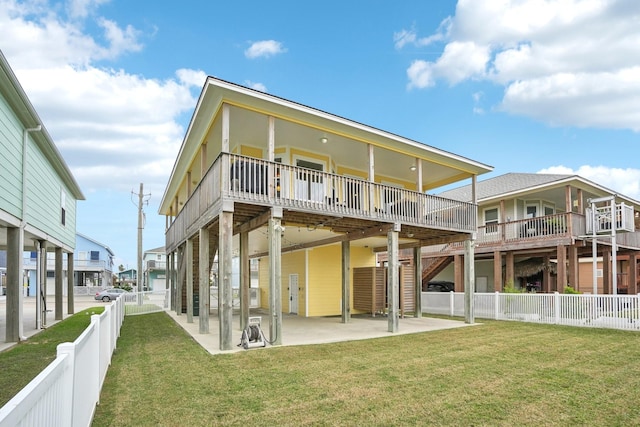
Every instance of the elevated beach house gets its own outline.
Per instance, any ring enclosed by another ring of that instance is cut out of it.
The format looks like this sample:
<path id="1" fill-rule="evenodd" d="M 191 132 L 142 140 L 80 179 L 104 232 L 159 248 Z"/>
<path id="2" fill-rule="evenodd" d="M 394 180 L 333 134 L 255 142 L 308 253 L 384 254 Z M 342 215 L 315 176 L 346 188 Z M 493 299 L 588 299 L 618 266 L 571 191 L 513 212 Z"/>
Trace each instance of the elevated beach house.
<path id="1" fill-rule="evenodd" d="M 466 179 L 474 185 L 476 176 L 491 170 L 490 166 L 377 129 L 272 95 L 209 77 L 203 88 L 160 205 L 159 213 L 166 216 L 166 246 L 168 272 L 174 297 L 172 308 L 191 317 L 198 311 L 200 333 L 209 333 L 211 270 L 215 259 L 218 263 L 217 280 L 220 349 L 232 349 L 232 260 L 238 256 L 240 276 L 240 328 L 246 327 L 249 313 L 250 259 L 258 259 L 260 300 L 269 313 L 269 339 L 277 344 L 283 343 L 282 312 L 305 316 L 339 316 L 347 323 L 352 312 L 384 312 L 390 333 L 397 330 L 401 310 L 420 314 L 420 266 L 413 272 L 402 271 L 396 257 L 391 256 L 387 270 L 376 270 L 375 250 L 379 247 L 397 255 L 399 245 L 412 245 L 418 254 L 421 245 L 468 241 L 476 230 L 477 210 L 473 201 L 461 201 L 427 195 L 427 191 Z M 380 285 L 378 296 L 372 295 L 372 280 Z"/>

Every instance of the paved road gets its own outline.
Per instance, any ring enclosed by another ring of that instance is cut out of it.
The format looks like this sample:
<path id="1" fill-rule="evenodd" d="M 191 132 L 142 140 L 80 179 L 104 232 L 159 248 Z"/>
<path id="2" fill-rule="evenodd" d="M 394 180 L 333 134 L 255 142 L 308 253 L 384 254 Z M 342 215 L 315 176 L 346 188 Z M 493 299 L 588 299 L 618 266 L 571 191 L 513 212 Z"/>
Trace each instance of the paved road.
<path id="1" fill-rule="evenodd" d="M 36 329 L 36 301 L 35 296 L 31 297 L 24 297 L 23 302 L 23 331 L 24 335 L 27 339 L 40 331 Z M 16 343 L 5 343 L 6 331 L 6 296 L 0 296 L 0 351 L 12 346 Z M 84 309 L 92 307 L 106 305 L 101 301 L 97 301 L 91 296 L 83 295 L 74 297 L 74 308 L 76 313 Z M 50 295 L 47 299 L 47 309 L 51 311 L 47 312 L 46 320 L 47 327 L 57 323 L 54 319 L 55 297 Z M 67 300 L 65 296 L 63 299 L 63 318 L 70 316 L 67 312 Z"/>

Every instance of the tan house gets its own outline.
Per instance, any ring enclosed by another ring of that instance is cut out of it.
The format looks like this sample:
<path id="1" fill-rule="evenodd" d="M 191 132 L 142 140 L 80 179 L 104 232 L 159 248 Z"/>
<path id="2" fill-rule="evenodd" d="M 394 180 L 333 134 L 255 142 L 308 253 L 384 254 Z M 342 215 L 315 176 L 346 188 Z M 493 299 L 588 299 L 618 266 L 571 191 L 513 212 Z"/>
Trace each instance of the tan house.
<path id="1" fill-rule="evenodd" d="M 241 329 L 247 325 L 249 310 L 249 259 L 259 258 L 259 284 L 263 306 L 269 310 L 269 331 L 271 340 L 282 344 L 282 312 L 291 312 L 303 316 L 342 315 L 342 322 L 348 322 L 354 299 L 353 268 L 376 267 L 375 250 L 382 247 L 396 254 L 399 246 L 469 241 L 476 228 L 477 213 L 475 204 L 425 194 L 441 186 L 465 180 L 475 183 L 475 176 L 492 170 L 484 164 L 344 118 L 265 93 L 209 77 L 205 83 L 160 205 L 159 213 L 167 217 L 166 247 L 171 287 L 176 297 L 173 308 L 179 313 L 185 312 L 188 319 L 198 310 L 200 333 L 209 333 L 209 277 L 216 253 L 218 266 L 218 311 L 221 350 L 231 349 L 232 307 L 232 260 L 238 256 L 240 273 Z M 390 260 L 384 299 L 389 317 L 388 328 L 392 333 L 398 329 L 400 279 L 399 264 L 395 258 Z M 418 269 L 409 290 L 412 295 L 420 294 L 420 274 Z M 419 298 L 413 298 L 412 312 L 420 313 Z"/>
<path id="2" fill-rule="evenodd" d="M 509 173 L 478 182 L 476 189 L 478 208 L 478 231 L 475 243 L 475 291 L 480 292 L 501 291 L 505 283 L 512 282 L 515 286 L 541 292 L 562 291 L 569 285 L 583 292 L 594 292 L 592 271 L 596 272 L 596 293 L 636 293 L 638 281 L 638 256 L 640 249 L 639 218 L 640 202 L 614 192 L 598 184 L 576 175 L 561 175 L 518 173 Z M 464 255 L 462 246 L 456 242 L 423 248 L 423 281 L 453 281 L 457 292 L 464 288 L 462 263 Z M 441 193 L 442 197 L 463 201 L 471 200 L 471 186 L 467 185 Z M 612 230 L 616 235 L 616 251 L 612 250 Z M 594 228 L 595 223 L 596 257 L 593 252 Z M 612 211 L 616 218 L 615 227 L 611 227 Z M 617 278 L 617 289 L 613 289 L 613 277 Z M 616 263 L 611 262 L 615 253 Z M 597 263 L 593 269 L 593 258 Z M 611 210 L 612 200 L 615 207 Z"/>

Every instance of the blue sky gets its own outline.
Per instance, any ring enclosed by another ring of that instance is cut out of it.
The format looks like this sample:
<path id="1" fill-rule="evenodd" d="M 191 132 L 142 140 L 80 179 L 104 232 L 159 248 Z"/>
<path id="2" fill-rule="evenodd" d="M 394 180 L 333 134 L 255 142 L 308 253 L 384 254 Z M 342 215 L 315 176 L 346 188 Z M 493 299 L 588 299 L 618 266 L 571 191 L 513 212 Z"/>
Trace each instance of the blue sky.
<path id="1" fill-rule="evenodd" d="M 630 197 L 640 198 L 640 1 L 461 0 L 399 1 L 370 0 L 365 2 L 236 1 L 141 2 L 118 0 L 23 1 L 0 0 L 0 46 L 88 199 L 78 203 L 78 231 L 109 246 L 116 253 L 116 264 L 136 266 L 137 211 L 134 194 L 142 181 L 150 198 L 145 210 L 144 250 L 164 245 L 164 219 L 156 212 L 206 74 L 244 85 L 383 129 L 494 166 L 496 171 L 479 179 L 511 172 L 576 173 Z"/>

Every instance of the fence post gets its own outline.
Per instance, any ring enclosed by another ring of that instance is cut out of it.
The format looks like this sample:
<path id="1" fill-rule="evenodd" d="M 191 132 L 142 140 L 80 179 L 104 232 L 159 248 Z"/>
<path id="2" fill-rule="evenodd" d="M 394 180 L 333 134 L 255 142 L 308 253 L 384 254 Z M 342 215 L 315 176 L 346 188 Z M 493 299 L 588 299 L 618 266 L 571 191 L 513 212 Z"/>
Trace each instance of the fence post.
<path id="1" fill-rule="evenodd" d="M 453 291 L 450 291 L 449 294 L 450 294 L 449 303 L 449 310 L 450 312 L 449 314 L 452 318 L 454 315 L 454 299 L 455 295 Z"/>
<path id="2" fill-rule="evenodd" d="M 556 290 L 554 293 L 554 310 L 555 324 L 560 324 L 560 296 L 559 294 Z"/>
<path id="3" fill-rule="evenodd" d="M 499 312 L 499 302 L 500 294 L 497 290 L 494 295 L 494 320 L 498 320 Z"/>
<path id="4" fill-rule="evenodd" d="M 74 401 L 75 353 L 76 347 L 74 343 L 67 342 L 57 345 L 57 357 L 62 357 L 66 354 L 65 363 L 63 392 L 63 401 L 70 403 L 61 408 L 63 420 L 62 425 L 73 426 Z"/>

